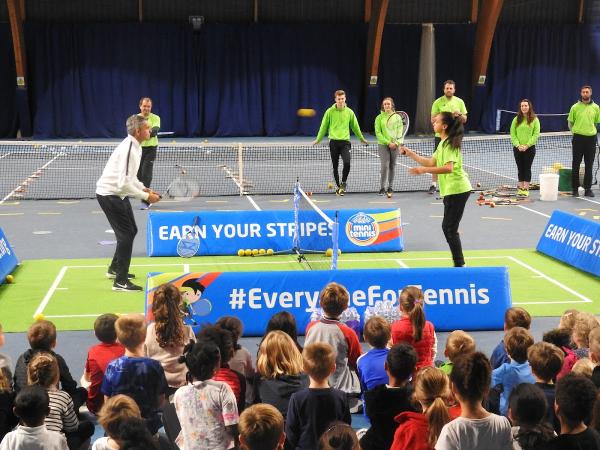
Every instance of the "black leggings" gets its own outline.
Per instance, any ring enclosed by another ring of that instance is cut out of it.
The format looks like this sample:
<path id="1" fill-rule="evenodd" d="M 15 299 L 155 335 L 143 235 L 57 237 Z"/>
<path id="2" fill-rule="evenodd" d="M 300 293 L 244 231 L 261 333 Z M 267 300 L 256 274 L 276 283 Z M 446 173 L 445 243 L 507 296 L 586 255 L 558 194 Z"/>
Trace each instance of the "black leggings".
<path id="1" fill-rule="evenodd" d="M 572 167 L 572 187 L 573 191 L 577 190 L 580 184 L 579 173 L 580 165 L 583 158 L 585 165 L 585 170 L 583 184 L 584 189 L 588 190 L 591 189 L 592 184 L 593 164 L 596 151 L 596 135 L 588 136 L 574 134 L 572 140 L 572 150 L 573 154 Z"/>
<path id="2" fill-rule="evenodd" d="M 153 165 L 156 158 L 157 150 L 157 146 L 149 146 L 147 147 L 142 147 L 142 154 L 140 164 L 137 175 L 138 180 L 147 188 L 149 188 L 153 177 Z"/>
<path id="3" fill-rule="evenodd" d="M 517 147 L 513 147 L 513 151 L 518 170 L 518 182 L 530 182 L 532 177 L 531 170 L 532 164 L 535 157 L 536 152 L 535 145 L 530 147 L 525 151 L 519 151 Z"/>
<path id="4" fill-rule="evenodd" d="M 339 166 L 339 158 L 342 157 L 343 165 L 342 178 L 342 182 L 346 183 L 350 170 L 351 152 L 350 154 L 351 144 L 349 141 L 341 140 L 329 140 L 330 153 L 332 161 L 334 178 L 337 186 L 339 187 L 340 183 L 338 170 Z"/>
<path id="5" fill-rule="evenodd" d="M 462 218 L 466 204 L 470 195 L 470 191 L 463 193 L 444 196 L 443 200 L 444 208 L 444 215 L 442 223 L 442 229 L 450 248 L 455 267 L 461 267 L 465 264 L 460 237 L 458 230 L 460 222 Z"/>

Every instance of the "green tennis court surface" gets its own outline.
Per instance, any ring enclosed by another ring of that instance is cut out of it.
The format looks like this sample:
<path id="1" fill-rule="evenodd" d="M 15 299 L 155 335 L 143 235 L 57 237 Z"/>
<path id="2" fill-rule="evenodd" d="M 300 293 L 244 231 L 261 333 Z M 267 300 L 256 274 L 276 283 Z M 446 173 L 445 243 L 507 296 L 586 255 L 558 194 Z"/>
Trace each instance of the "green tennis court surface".
<path id="1" fill-rule="evenodd" d="M 68 259 L 64 260 L 26 260 L 14 273 L 16 283 L 0 285 L 0 320 L 6 332 L 26 331 L 35 314 L 41 312 L 61 330 L 81 330 L 92 329 L 95 316 L 108 312 L 123 313 L 144 311 L 144 293 L 112 292 L 112 281 L 104 278 L 109 259 Z M 488 266 L 505 266 L 509 268 L 513 304 L 522 306 L 535 316 L 559 316 L 565 309 L 572 308 L 597 313 L 600 309 L 600 279 L 590 275 L 529 249 L 465 251 L 467 265 L 471 267 Z M 273 256 L 260 258 L 244 257 L 208 257 L 185 259 L 176 257 L 164 258 L 136 258 L 132 260 L 131 272 L 135 273 L 139 284 L 144 285 L 146 273 L 152 272 L 305 270 L 305 266 L 301 265 L 291 256 Z M 448 251 L 424 252 L 345 254 L 339 258 L 339 269 L 444 267 L 452 266 Z"/>

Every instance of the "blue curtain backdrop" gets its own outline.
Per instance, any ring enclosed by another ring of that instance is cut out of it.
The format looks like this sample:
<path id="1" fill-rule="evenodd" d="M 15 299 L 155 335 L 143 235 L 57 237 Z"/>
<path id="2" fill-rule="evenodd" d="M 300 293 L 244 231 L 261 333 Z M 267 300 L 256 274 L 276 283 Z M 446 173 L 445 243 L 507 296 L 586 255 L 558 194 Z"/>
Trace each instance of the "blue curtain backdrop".
<path id="1" fill-rule="evenodd" d="M 10 27 L 8 23 L 0 23 L 0 137 L 5 138 L 13 137 L 16 135 L 17 123 L 16 105 L 15 100 L 16 78 L 14 56 Z"/>
<path id="2" fill-rule="evenodd" d="M 565 25 L 560 27 L 548 25 L 549 26 L 501 26 L 496 31 L 491 56 L 491 64 L 488 80 L 489 91 L 481 123 L 482 132 L 494 133 L 496 126 L 496 109 L 516 110 L 520 99 L 527 98 L 532 101 L 537 112 L 548 113 L 568 113 L 569 109 L 579 98 L 579 92 L 582 85 L 589 84 L 596 87 L 596 98 L 600 97 L 600 27 L 587 25 Z M 557 131 L 566 129 L 566 120 L 562 119 L 558 122 L 550 121 L 542 125 L 543 131 Z"/>
<path id="3" fill-rule="evenodd" d="M 141 96 L 151 96 L 154 101 L 154 111 L 162 117 L 162 129 L 190 136 L 228 136 L 316 134 L 323 111 L 333 103 L 333 92 L 337 89 L 348 90 L 348 104 L 357 111 L 361 110 L 366 30 L 365 25 L 208 25 L 195 35 L 188 27 L 160 24 L 28 24 L 26 31 L 34 100 L 35 136 L 39 138 L 58 137 L 106 137 L 123 136 L 126 116 L 138 112 L 138 101 Z M 300 107 L 317 109 L 317 118 L 301 119 L 295 115 Z"/>

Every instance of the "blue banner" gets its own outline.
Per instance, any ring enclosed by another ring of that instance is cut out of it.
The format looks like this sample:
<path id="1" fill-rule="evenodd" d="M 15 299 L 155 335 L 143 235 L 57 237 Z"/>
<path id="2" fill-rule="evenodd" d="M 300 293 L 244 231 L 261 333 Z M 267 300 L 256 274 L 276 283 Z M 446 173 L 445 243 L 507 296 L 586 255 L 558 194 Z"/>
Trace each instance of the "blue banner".
<path id="1" fill-rule="evenodd" d="M 0 284 L 4 284 L 6 276 L 10 274 L 15 268 L 18 264 L 18 260 L 15 253 L 7 239 L 2 229 L 0 227 Z"/>
<path id="2" fill-rule="evenodd" d="M 600 276 L 600 224 L 559 210 L 555 210 L 548 222 L 537 245 L 537 250 L 541 252 L 594 275 Z"/>
<path id="3" fill-rule="evenodd" d="M 235 315 L 244 323 L 244 334 L 248 336 L 262 336 L 268 321 L 273 314 L 285 310 L 293 314 L 297 321 L 299 333 L 303 333 L 309 321 L 311 312 L 319 308 L 319 295 L 322 288 L 330 282 L 334 281 L 345 286 L 350 294 L 350 306 L 356 307 L 362 317 L 365 307 L 374 305 L 376 301 L 392 300 L 396 302 L 403 287 L 409 285 L 417 285 L 424 291 L 426 317 L 440 330 L 491 330 L 504 328 L 504 311 L 511 306 L 511 298 L 508 271 L 505 267 L 481 268 L 377 269 L 322 271 L 241 272 L 176 273 L 149 274 L 147 279 L 146 312 L 148 319 L 152 321 L 151 306 L 155 289 L 162 284 L 169 282 L 178 286 L 187 305 L 188 323 L 196 327 L 207 322 L 214 323 L 220 316 Z"/>
<path id="4" fill-rule="evenodd" d="M 333 247 L 332 235 L 333 231 L 329 223 L 313 210 L 300 210 L 298 220 L 298 242 L 293 242 L 296 228 L 293 210 L 276 210 L 272 211 L 180 212 L 176 213 L 158 212 L 150 212 L 147 223 L 147 256 L 177 256 L 177 241 L 191 230 L 199 236 L 201 244 L 197 255 L 236 255 L 240 249 L 271 249 L 275 252 L 289 251 L 297 246 L 307 250 L 325 250 Z M 366 210 L 342 210 L 338 211 L 339 223 L 339 248 L 344 252 L 378 252 L 403 250 L 403 233 L 399 209 L 370 209 Z M 325 211 L 328 217 L 335 218 L 335 211 Z M 194 230 L 191 229 L 197 216 L 199 220 Z"/>

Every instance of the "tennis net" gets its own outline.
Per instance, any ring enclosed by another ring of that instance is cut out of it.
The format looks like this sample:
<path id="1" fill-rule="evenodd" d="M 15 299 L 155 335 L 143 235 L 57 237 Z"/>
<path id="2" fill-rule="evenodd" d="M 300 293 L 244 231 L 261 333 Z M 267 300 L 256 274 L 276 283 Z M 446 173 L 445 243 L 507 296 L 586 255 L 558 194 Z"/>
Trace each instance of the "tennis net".
<path id="1" fill-rule="evenodd" d="M 312 146 L 308 144 L 237 144 L 173 143 L 160 145 L 154 166 L 152 188 L 162 194 L 184 168 L 188 177 L 198 183 L 200 196 L 204 197 L 249 194 L 291 194 L 290 190 L 296 180 L 300 178 L 304 190 L 315 194 L 334 193 L 332 166 L 329 149 L 326 145 Z M 81 199 L 95 197 L 95 185 L 116 143 L 52 143 L 10 141 L 0 143 L 0 201 L 11 199 Z M 517 183 L 517 170 L 514 162 L 510 137 L 505 135 L 467 136 L 463 142 L 463 163 L 473 185 L 480 184 L 483 189 Z M 377 144 L 362 145 L 353 143 L 351 167 L 347 192 L 375 192 L 379 191 L 380 163 Z M 555 167 L 557 163 L 570 168 L 571 160 L 571 133 L 545 133 L 540 136 L 532 169 L 534 183 L 545 167 Z M 394 191 L 412 191 L 427 190 L 430 180 L 427 176 L 416 177 L 408 175 L 408 168 L 415 164 L 407 158 L 401 156 L 397 159 L 396 172 L 393 187 Z M 407 139 L 404 144 L 423 155 L 432 155 L 434 139 Z"/>

